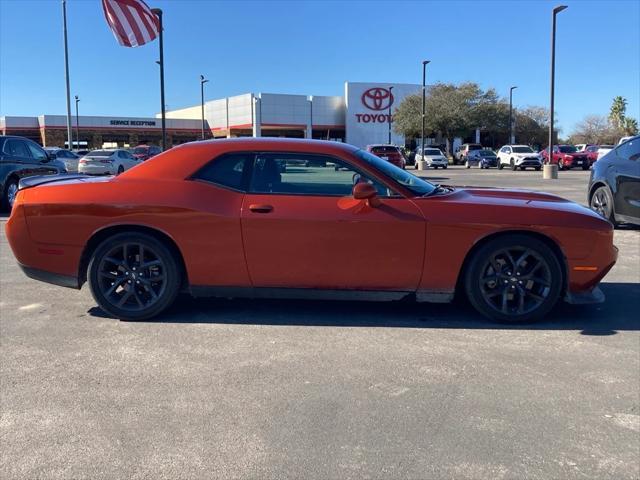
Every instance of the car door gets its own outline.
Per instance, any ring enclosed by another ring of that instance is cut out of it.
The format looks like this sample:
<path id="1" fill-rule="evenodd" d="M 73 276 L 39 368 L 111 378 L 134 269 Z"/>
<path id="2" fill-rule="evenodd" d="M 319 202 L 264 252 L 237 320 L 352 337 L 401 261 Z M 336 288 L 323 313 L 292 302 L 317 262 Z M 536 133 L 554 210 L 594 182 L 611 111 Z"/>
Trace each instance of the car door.
<path id="1" fill-rule="evenodd" d="M 614 175 L 615 187 L 614 201 L 616 214 L 640 219 L 640 137 L 628 141 L 618 146 L 615 151 L 616 157 L 614 161 L 616 170 Z"/>
<path id="2" fill-rule="evenodd" d="M 412 201 L 397 194 L 377 181 L 368 180 L 351 162 L 328 156 L 287 153 L 267 153 L 255 155 L 249 189 L 243 200 L 241 220 L 246 260 L 252 283 L 257 287 L 271 287 L 405 291 L 413 291 L 417 288 L 422 272 L 422 260 L 426 223 L 420 211 Z M 354 199 L 351 194 L 354 183 L 363 181 L 373 182 L 382 198 L 380 207 L 370 207 L 366 201 Z"/>

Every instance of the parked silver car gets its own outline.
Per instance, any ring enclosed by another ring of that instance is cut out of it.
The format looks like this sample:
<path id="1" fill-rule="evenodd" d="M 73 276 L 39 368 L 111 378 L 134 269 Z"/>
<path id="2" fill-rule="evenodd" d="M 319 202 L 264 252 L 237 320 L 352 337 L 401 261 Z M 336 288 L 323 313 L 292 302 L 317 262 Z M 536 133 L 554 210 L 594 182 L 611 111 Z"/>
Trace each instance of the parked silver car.
<path id="1" fill-rule="evenodd" d="M 80 156 L 73 152 L 69 150 L 56 147 L 45 147 L 45 150 L 55 158 L 64 164 L 68 173 L 78 173 L 78 164 Z"/>
<path id="2" fill-rule="evenodd" d="M 143 162 L 137 159 L 128 151 L 124 149 L 103 149 L 101 150 L 93 150 L 79 160 L 78 173 L 93 175 L 117 175 Z"/>

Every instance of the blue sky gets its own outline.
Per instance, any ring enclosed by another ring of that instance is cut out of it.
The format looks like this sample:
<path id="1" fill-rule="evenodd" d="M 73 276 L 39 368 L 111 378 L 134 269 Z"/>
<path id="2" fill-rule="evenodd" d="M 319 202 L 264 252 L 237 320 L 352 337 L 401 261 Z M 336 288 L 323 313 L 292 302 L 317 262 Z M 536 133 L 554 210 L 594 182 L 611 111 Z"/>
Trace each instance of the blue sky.
<path id="1" fill-rule="evenodd" d="M 550 11 L 558 2 L 536 1 L 403 2 L 365 1 L 261 1 L 149 0 L 149 5 L 165 11 L 166 102 L 170 110 L 199 103 L 199 74 L 209 77 L 205 95 L 208 99 L 249 92 L 292 93 L 324 95 L 342 95 L 344 80 L 421 83 L 421 59 L 430 59 L 428 83 L 474 81 L 508 95 L 509 85 L 519 85 L 513 96 L 515 106 L 547 105 L 549 84 Z M 613 96 L 622 95 L 628 99 L 628 115 L 640 118 L 640 0 L 607 1 L 568 1 L 569 8 L 558 15 L 556 101 L 557 117 L 565 135 L 587 114 L 607 114 Z M 67 0 L 72 94 L 80 95 L 81 115 L 153 116 L 159 109 L 157 41 L 139 48 L 120 48 L 107 26 L 98 0 Z M 57 0 L 0 0 L 0 115 L 64 114 L 66 110 L 64 75 L 61 2 Z"/>

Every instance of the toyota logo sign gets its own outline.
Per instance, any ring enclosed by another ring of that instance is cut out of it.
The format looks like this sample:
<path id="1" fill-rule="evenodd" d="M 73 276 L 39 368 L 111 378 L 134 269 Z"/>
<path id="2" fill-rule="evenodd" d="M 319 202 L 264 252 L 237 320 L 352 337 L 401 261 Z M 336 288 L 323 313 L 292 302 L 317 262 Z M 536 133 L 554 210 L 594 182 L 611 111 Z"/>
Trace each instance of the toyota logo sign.
<path id="1" fill-rule="evenodd" d="M 363 93 L 361 99 L 364 106 L 371 110 L 378 111 L 388 109 L 393 104 L 394 98 L 390 90 L 379 87 L 375 87 L 367 90 Z"/>

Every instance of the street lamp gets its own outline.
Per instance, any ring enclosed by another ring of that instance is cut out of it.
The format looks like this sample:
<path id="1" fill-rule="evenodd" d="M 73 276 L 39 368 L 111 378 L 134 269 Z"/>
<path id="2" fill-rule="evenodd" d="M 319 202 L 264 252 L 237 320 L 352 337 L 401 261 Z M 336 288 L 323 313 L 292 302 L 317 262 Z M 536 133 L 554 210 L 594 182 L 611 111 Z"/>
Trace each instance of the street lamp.
<path id="1" fill-rule="evenodd" d="M 76 116 L 76 142 L 77 148 L 79 151 L 80 147 L 79 124 L 78 108 L 78 104 L 80 100 L 77 94 L 73 97 L 75 98 Z M 73 149 L 72 145 L 70 148 Z"/>
<path id="2" fill-rule="evenodd" d="M 423 154 L 424 150 L 425 124 L 425 119 L 426 97 L 426 65 L 430 63 L 429 59 L 422 62 L 423 67 L 422 84 L 422 118 L 421 141 L 421 153 Z"/>
<path id="3" fill-rule="evenodd" d="M 519 87 L 515 86 L 512 86 L 511 88 L 510 86 L 510 93 L 509 114 L 509 139 L 508 143 L 512 145 L 515 141 L 513 137 L 514 137 L 513 131 L 512 112 L 512 98 L 513 90 Z"/>
<path id="4" fill-rule="evenodd" d="M 200 75 L 201 97 L 201 132 L 202 140 L 206 139 L 205 138 L 205 120 L 204 99 L 204 84 L 208 82 L 210 80 L 205 79 L 204 75 Z"/>
<path id="5" fill-rule="evenodd" d="M 389 98 L 388 117 L 388 143 L 390 146 L 391 142 L 391 122 L 392 124 L 391 115 L 391 107 L 393 100 L 392 91 L 394 87 L 390 86 L 388 90 L 389 94 Z"/>
<path id="6" fill-rule="evenodd" d="M 553 153 L 553 147 L 554 139 L 553 141 L 554 118 L 554 98 L 555 68 L 555 46 L 556 24 L 556 15 L 568 7 L 564 5 L 553 7 L 552 16 L 551 47 L 551 63 L 550 86 L 550 119 L 548 141 L 549 154 L 547 156 L 546 163 L 552 163 L 551 160 Z"/>

